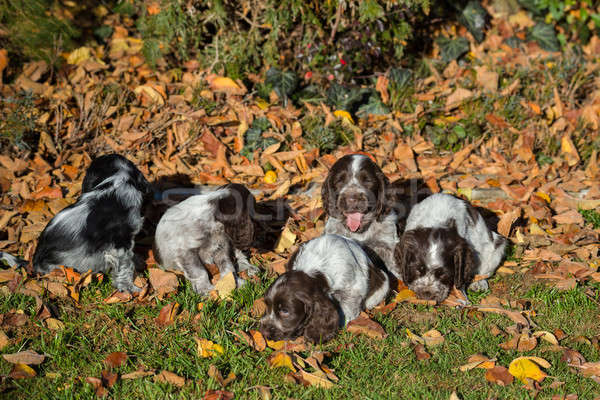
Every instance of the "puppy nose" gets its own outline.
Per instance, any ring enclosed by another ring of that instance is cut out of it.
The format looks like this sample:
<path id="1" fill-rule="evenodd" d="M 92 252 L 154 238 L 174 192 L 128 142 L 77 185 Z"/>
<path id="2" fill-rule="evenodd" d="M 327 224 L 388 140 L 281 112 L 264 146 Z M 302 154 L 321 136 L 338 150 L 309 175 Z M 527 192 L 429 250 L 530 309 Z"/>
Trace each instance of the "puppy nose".
<path id="1" fill-rule="evenodd" d="M 350 210 L 360 210 L 364 207 L 366 203 L 366 199 L 363 193 L 348 193 L 345 197 L 346 207 Z"/>
<path id="2" fill-rule="evenodd" d="M 421 293 L 421 297 L 425 298 L 426 299 L 430 299 L 434 297 L 434 292 L 430 290 L 423 290 Z"/>

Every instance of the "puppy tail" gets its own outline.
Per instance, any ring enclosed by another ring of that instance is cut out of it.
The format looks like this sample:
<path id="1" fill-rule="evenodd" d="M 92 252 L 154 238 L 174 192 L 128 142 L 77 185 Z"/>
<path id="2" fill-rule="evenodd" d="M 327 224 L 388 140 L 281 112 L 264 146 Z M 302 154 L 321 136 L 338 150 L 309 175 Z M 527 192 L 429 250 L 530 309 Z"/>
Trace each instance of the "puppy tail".
<path id="1" fill-rule="evenodd" d="M 4 263 L 9 266 L 9 267 L 14 268 L 20 267 L 28 265 L 28 262 L 25 260 L 20 258 L 4 252 L 0 252 L 0 263 Z"/>

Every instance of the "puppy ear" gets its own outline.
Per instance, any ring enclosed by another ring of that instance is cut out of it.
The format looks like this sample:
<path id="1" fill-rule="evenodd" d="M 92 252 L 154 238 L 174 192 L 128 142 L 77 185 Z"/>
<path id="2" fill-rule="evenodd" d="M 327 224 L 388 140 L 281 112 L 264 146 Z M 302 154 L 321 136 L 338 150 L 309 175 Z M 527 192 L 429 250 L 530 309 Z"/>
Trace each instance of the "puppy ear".
<path id="1" fill-rule="evenodd" d="M 332 174 L 333 175 L 330 171 L 322 185 L 321 195 L 323 208 L 326 215 L 333 215 L 335 212 L 337 198 L 336 200 L 334 192 L 331 187 Z"/>
<path id="2" fill-rule="evenodd" d="M 454 286 L 460 290 L 465 290 L 467 286 L 473 279 L 476 273 L 477 267 L 477 255 L 473 249 L 462 237 L 460 244 L 455 248 L 453 257 L 455 266 L 454 277 Z"/>
<path id="3" fill-rule="evenodd" d="M 305 304 L 307 311 L 306 324 L 304 328 L 304 335 L 306 339 L 314 343 L 323 343 L 329 341 L 336 335 L 339 325 L 339 313 L 332 300 L 322 291 L 318 291 L 318 295 L 310 299 Z"/>
<path id="4" fill-rule="evenodd" d="M 222 188 L 230 191 L 228 195 L 218 199 L 216 220 L 223 223 L 226 233 L 232 241 L 236 248 L 244 248 L 250 246 L 254 239 L 255 232 L 254 223 L 250 217 L 249 210 L 254 207 L 255 198 L 243 185 L 235 184 L 228 184 Z"/>
<path id="5" fill-rule="evenodd" d="M 395 248 L 395 256 L 396 264 L 403 282 L 406 283 L 412 281 L 409 276 L 408 264 L 410 253 L 414 247 L 418 245 L 416 241 L 416 237 L 413 231 L 406 231 L 401 237 Z"/>
<path id="6" fill-rule="evenodd" d="M 379 167 L 376 167 L 376 176 L 379 182 L 379 189 L 377 201 L 376 215 L 379 222 L 390 212 L 390 202 L 388 198 L 389 187 L 390 185 L 389 180 L 382 171 Z"/>

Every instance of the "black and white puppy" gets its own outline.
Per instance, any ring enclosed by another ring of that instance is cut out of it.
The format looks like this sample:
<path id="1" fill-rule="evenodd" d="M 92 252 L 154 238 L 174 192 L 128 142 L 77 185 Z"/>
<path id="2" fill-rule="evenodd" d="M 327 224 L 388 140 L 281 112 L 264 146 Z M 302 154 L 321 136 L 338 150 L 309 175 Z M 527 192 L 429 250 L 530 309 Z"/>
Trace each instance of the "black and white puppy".
<path id="1" fill-rule="evenodd" d="M 491 276 L 499 265 L 503 257 L 505 248 L 507 242 L 505 238 L 489 229 L 480 213 L 467 202 L 447 194 L 438 193 L 427 198 L 413 207 L 407 219 L 406 230 L 396 248 L 396 260 L 401 269 L 403 282 L 420 297 L 441 302 L 447 297 L 453 285 L 464 293 L 467 288 L 477 291 L 489 289 L 486 279 L 472 282 L 474 275 Z"/>
<path id="2" fill-rule="evenodd" d="M 336 234 L 356 240 L 367 247 L 374 251 L 383 262 L 388 270 L 399 278 L 399 272 L 394 261 L 394 249 L 399 239 L 397 230 L 398 218 L 396 211 L 389 207 L 387 193 L 389 185 L 389 181 L 380 168 L 369 157 L 359 154 L 353 154 L 342 157 L 332 166 L 322 187 L 322 199 L 324 209 L 328 217 L 325 227 L 325 233 Z"/>
<path id="3" fill-rule="evenodd" d="M 375 266 L 361 246 L 356 242 L 338 235 L 326 234 L 304 243 L 290 259 L 287 265 L 287 272 L 280 276 L 268 289 L 265 296 L 267 311 L 261 321 L 261 331 L 265 337 L 275 340 L 293 339 L 302 336 L 315 343 L 327 341 L 334 337 L 341 324 L 346 324 L 356 318 L 362 310 L 372 308 L 384 300 L 389 290 L 388 276 L 380 269 Z"/>
<path id="4" fill-rule="evenodd" d="M 38 272 L 45 274 L 62 265 L 73 268 L 81 272 L 89 270 L 96 272 L 112 271 L 113 286 L 122 292 L 135 292 L 141 290 L 133 284 L 133 279 L 135 267 L 133 250 L 135 237 L 142 227 L 144 219 L 142 212 L 145 201 L 149 199 L 152 192 L 152 186 L 132 162 L 117 154 L 108 154 L 94 160 L 86 172 L 82 186 L 82 193 L 76 203 L 60 211 L 49 223 L 40 236 L 33 260 L 34 269 Z"/>
<path id="5" fill-rule="evenodd" d="M 252 274 L 257 270 L 247 259 L 241 250 L 248 248 L 253 243 L 256 228 L 252 217 L 255 207 L 255 197 L 241 184 L 228 184 L 212 192 L 193 196 L 168 209 L 159 221 L 156 229 L 154 246 L 156 259 L 162 268 L 181 270 L 192 285 L 195 292 L 205 294 L 214 289 L 204 264 L 216 264 L 222 277 L 229 272 L 233 272 L 239 287 L 246 282 L 237 276 L 236 271 L 249 270 Z"/>

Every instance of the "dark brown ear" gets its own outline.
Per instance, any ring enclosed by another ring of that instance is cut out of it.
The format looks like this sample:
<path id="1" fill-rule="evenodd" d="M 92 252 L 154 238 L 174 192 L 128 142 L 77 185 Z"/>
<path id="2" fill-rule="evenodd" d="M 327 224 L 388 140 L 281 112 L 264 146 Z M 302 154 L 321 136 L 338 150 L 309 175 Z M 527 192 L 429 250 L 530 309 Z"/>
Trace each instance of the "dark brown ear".
<path id="1" fill-rule="evenodd" d="M 409 276 L 408 265 L 410 253 L 414 249 L 418 246 L 417 239 L 414 231 L 406 231 L 402 236 L 400 240 L 397 244 L 395 248 L 395 257 L 397 268 L 399 269 L 402 280 L 405 283 L 412 281 L 412 280 Z"/>
<path id="2" fill-rule="evenodd" d="M 322 291 L 318 291 L 317 295 L 310 299 L 305 304 L 307 308 L 307 315 L 306 324 L 304 328 L 304 335 L 306 339 L 314 343 L 323 343 L 332 339 L 336 334 L 339 327 L 339 313 L 333 301 Z"/>
<path id="3" fill-rule="evenodd" d="M 321 195 L 323 208 L 327 216 L 332 215 L 332 213 L 335 213 L 336 205 L 337 200 L 333 190 L 331 187 L 332 174 L 331 169 L 322 185 Z"/>
<path id="4" fill-rule="evenodd" d="M 455 268 L 454 275 L 454 286 L 460 290 L 466 290 L 467 285 L 472 281 L 476 273 L 478 262 L 476 253 L 473 249 L 462 237 L 459 243 L 456 247 L 453 254 Z"/>
<path id="5" fill-rule="evenodd" d="M 389 180 L 378 166 L 376 166 L 376 175 L 379 182 L 379 189 L 377 201 L 376 216 L 377 214 L 377 221 L 381 222 L 386 215 L 390 212 L 390 199 L 387 198 L 389 190 L 390 185 Z"/>
<path id="6" fill-rule="evenodd" d="M 237 184 L 227 184 L 222 189 L 228 189 L 230 193 L 229 195 L 219 199 L 217 207 L 217 214 L 215 218 L 224 225 L 226 234 L 229 236 L 236 248 L 245 248 L 250 246 L 253 242 L 255 233 L 254 224 L 250 216 L 250 212 L 254 210 L 255 204 L 254 196 L 243 185 Z"/>

